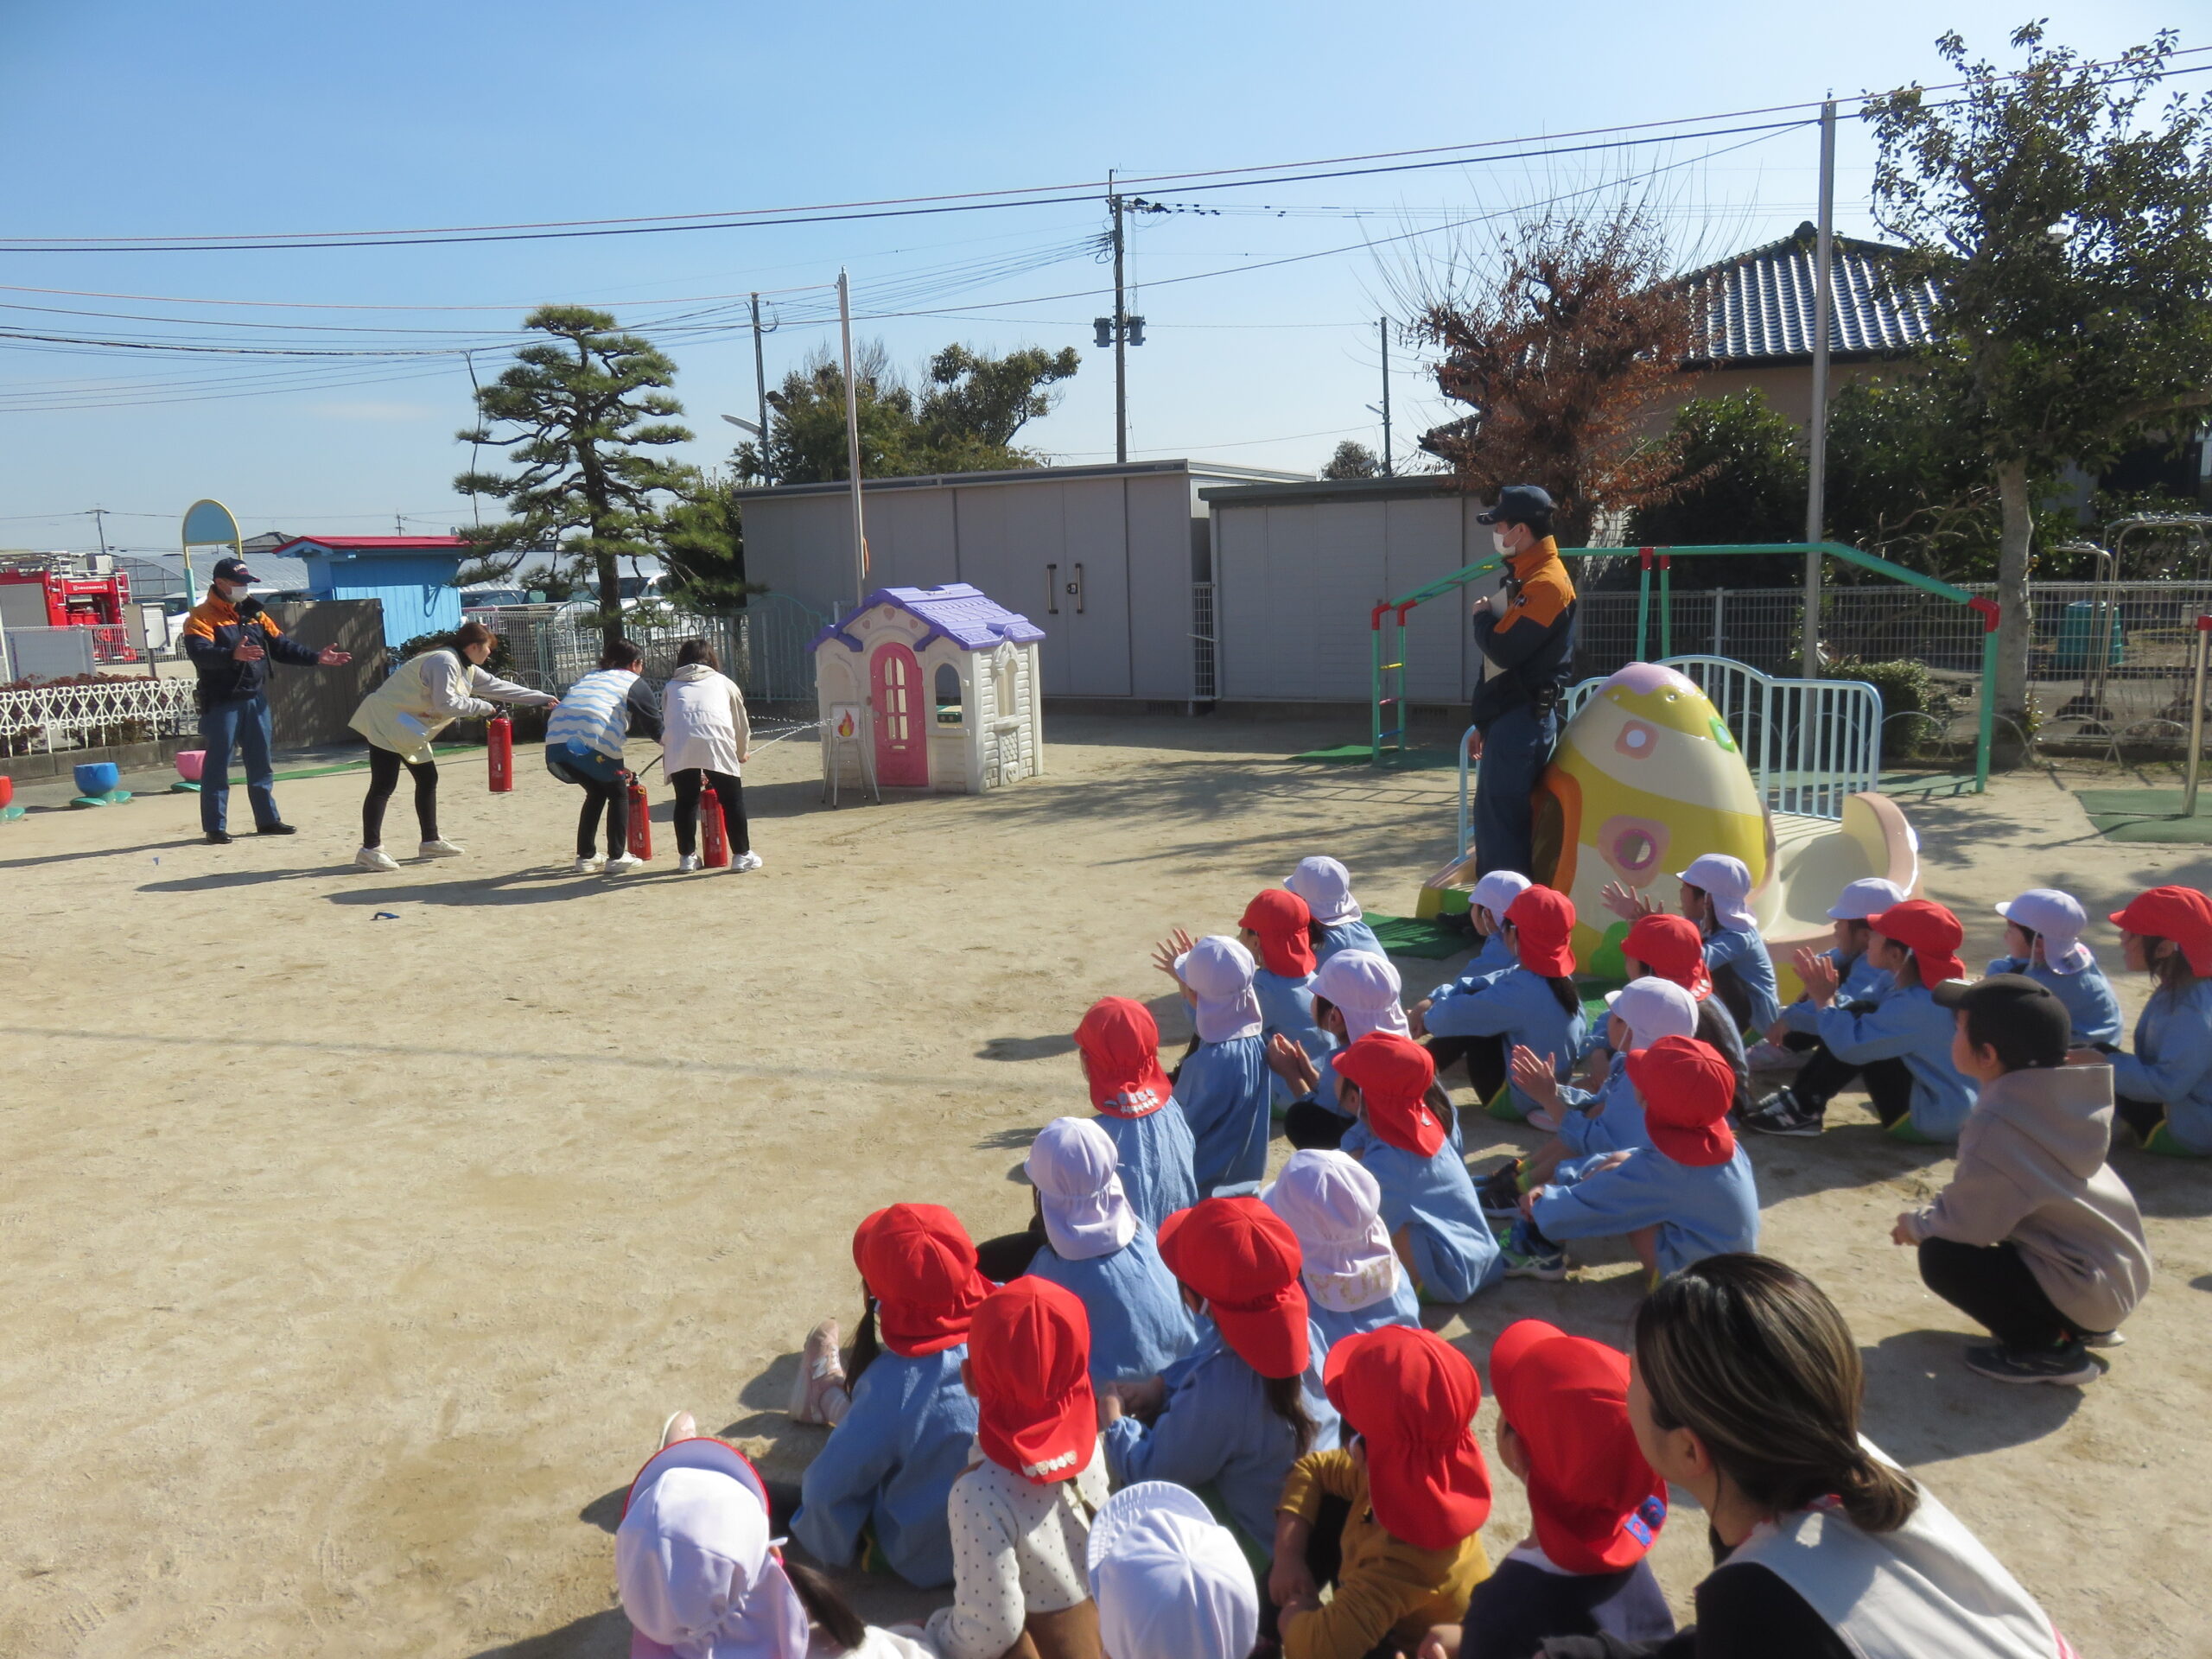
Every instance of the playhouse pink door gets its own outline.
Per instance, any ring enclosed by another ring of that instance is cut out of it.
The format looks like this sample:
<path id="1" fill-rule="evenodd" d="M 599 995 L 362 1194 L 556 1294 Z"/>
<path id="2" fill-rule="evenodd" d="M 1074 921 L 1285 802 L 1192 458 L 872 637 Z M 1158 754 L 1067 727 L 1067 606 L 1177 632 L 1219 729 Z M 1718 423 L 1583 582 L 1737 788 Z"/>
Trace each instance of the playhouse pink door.
<path id="1" fill-rule="evenodd" d="M 913 652 L 902 644 L 888 643 L 878 646 L 872 658 L 872 702 L 874 711 L 874 753 L 878 781 L 885 786 L 926 787 L 929 781 L 922 724 L 919 716 L 919 668 Z"/>

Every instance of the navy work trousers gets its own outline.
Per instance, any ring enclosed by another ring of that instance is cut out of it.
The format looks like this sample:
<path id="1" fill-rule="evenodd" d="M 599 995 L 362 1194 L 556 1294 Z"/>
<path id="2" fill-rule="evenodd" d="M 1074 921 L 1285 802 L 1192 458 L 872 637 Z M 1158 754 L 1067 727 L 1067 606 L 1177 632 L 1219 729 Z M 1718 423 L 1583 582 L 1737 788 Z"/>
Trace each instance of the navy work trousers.
<path id="1" fill-rule="evenodd" d="M 1540 715 L 1525 704 L 1497 715 L 1484 733 L 1472 811 L 1478 874 L 1502 869 L 1531 874 L 1533 791 L 1543 769 L 1549 761 L 1557 738 L 1558 722 L 1556 710 Z"/>
<path id="2" fill-rule="evenodd" d="M 235 747 L 241 755 L 256 827 L 272 826 L 280 821 L 273 794 L 272 719 L 265 692 L 250 697 L 216 704 L 201 714 L 200 731 L 205 753 L 200 791 L 200 819 L 205 833 L 220 832 L 226 829 L 231 756 Z"/>

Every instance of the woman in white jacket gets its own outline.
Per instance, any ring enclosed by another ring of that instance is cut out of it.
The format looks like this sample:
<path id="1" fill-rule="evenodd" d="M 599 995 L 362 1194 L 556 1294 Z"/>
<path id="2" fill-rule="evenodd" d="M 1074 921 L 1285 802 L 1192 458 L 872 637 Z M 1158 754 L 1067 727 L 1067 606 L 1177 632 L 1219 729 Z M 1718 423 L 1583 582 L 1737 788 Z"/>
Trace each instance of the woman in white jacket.
<path id="1" fill-rule="evenodd" d="M 740 776 L 741 762 L 749 757 L 749 721 L 741 689 L 719 670 L 717 655 L 705 641 L 693 639 L 679 647 L 677 670 L 664 690 L 664 766 L 674 791 L 674 821 L 681 872 L 698 871 L 702 862 L 696 850 L 696 831 L 702 784 L 711 786 L 723 812 L 734 874 L 760 868 L 763 860 L 751 849 Z"/>
<path id="2" fill-rule="evenodd" d="M 554 696 L 498 678 L 484 669 L 497 637 L 473 620 L 456 631 L 454 646 L 429 651 L 407 660 L 359 705 L 348 724 L 369 741 L 370 785 L 363 803 L 363 841 L 353 862 L 361 868 L 394 872 L 399 866 L 380 846 L 383 819 L 404 763 L 415 782 L 415 804 L 421 836 L 419 855 L 425 859 L 458 856 L 465 849 L 441 838 L 436 822 L 437 773 L 432 753 L 432 740 L 456 719 L 490 717 L 493 702 L 548 707 L 558 702 Z"/>

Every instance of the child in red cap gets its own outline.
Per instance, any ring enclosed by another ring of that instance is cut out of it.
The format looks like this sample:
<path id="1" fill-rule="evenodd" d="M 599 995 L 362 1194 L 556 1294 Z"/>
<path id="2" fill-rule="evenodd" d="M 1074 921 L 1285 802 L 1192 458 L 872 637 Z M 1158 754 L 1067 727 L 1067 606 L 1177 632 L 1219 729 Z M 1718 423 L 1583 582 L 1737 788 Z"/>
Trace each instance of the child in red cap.
<path id="1" fill-rule="evenodd" d="M 1240 923 L 1238 940 L 1259 959 L 1252 986 L 1261 1005 L 1264 1036 L 1271 1049 L 1279 1039 L 1299 1045 L 1315 1062 L 1336 1046 L 1333 1038 L 1319 1025 L 1314 1004 L 1314 976 L 1319 962 L 1311 940 L 1312 916 L 1307 902 L 1286 887 L 1263 889 L 1247 905 Z M 1273 1114 L 1281 1117 L 1296 1100 L 1291 1086 L 1278 1071 L 1270 1080 Z"/>
<path id="2" fill-rule="evenodd" d="M 1605 1635 L 1626 1643 L 1662 1641 L 1675 1634 L 1671 1611 L 1645 1558 L 1668 1514 L 1665 1489 L 1637 1447 L 1626 1407 L 1630 1366 L 1625 1354 L 1534 1319 L 1508 1325 L 1491 1351 L 1491 1389 L 1499 1408 L 1497 1457 L 1526 1485 L 1533 1530 L 1476 1590 L 1461 1626 L 1433 1631 L 1421 1659 L 1532 1659 L 1547 1637 Z"/>
<path id="3" fill-rule="evenodd" d="M 1644 1104 L 1649 1145 L 1610 1154 L 1571 1185 L 1547 1185 L 1523 1196 L 1522 1215 L 1505 1249 L 1506 1277 L 1564 1278 L 1566 1268 L 1559 1242 L 1571 1237 L 1627 1236 L 1652 1281 L 1711 1255 L 1756 1249 L 1760 1219 L 1751 1166 L 1726 1124 L 1733 1078 L 1723 1057 L 1692 1037 L 1668 1036 L 1629 1056 L 1626 1072 Z"/>
<path id="4" fill-rule="evenodd" d="M 1781 1014 L 1775 966 L 1756 921 L 1751 872 L 1741 860 L 1729 855 L 1708 853 L 1695 857 L 1678 874 L 1680 913 L 1699 929 L 1703 953 L 1715 992 L 1739 1027 L 1764 1032 Z M 1618 880 L 1603 888 L 1600 900 L 1617 915 L 1630 922 L 1664 910 L 1659 901 Z"/>
<path id="5" fill-rule="evenodd" d="M 1491 1504 L 1489 1473 L 1471 1427 L 1482 1392 L 1474 1366 L 1456 1349 L 1425 1329 L 1389 1326 L 1348 1338 L 1331 1352 L 1327 1370 L 1328 1393 L 1353 1435 L 1346 1450 L 1310 1452 L 1292 1468 L 1277 1510 L 1274 1563 L 1268 1586 L 1286 1659 L 1364 1659 L 1372 1652 L 1410 1649 L 1432 1626 L 1456 1619 L 1490 1570 L 1478 1535 Z M 1333 1584 L 1333 1598 L 1322 1605 L 1319 1592 Z"/>
<path id="6" fill-rule="evenodd" d="M 1109 1497 L 1104 1460 L 1099 1454 L 1096 1408 L 1089 1376 L 1089 1323 L 1082 1301 L 1061 1287 L 1027 1275 L 985 1297 L 975 1314 L 961 1376 L 978 1402 L 979 1422 L 974 1459 L 951 1488 L 947 1510 L 956 1568 L 956 1602 L 931 1614 L 926 1637 L 940 1659 L 1001 1659 L 1033 1626 L 1049 1626 L 1051 1651 L 1096 1651 L 1096 1610 L 1090 1597 L 1086 1567 L 1090 1519 Z"/>
<path id="7" fill-rule="evenodd" d="M 1307 1451 L 1337 1445 L 1338 1418 L 1323 1387 L 1320 1367 L 1326 1344 L 1310 1322 L 1297 1238 L 1287 1225 L 1256 1198 L 1212 1198 L 1168 1218 L 1158 1235 L 1160 1255 L 1180 1283 L 1185 1306 L 1203 1316 L 1198 1348 L 1158 1378 L 1110 1385 L 1098 1395 L 1109 1469 L 1117 1487 L 1144 1480 L 1166 1480 L 1196 1490 L 1211 1483 L 1250 1548 L 1264 1554 L 1274 1535 L 1273 1512 L 1291 1464 Z"/>
<path id="8" fill-rule="evenodd" d="M 1154 1016 L 1141 1003 L 1124 997 L 1105 997 L 1092 1005 L 1073 1034 L 1100 1127 L 1116 1145 L 1119 1173 L 1131 1206 L 1147 1226 L 1156 1230 L 1166 1216 L 1197 1203 L 1193 1136 L 1158 1058 L 1159 1033 Z"/>
<path id="9" fill-rule="evenodd" d="M 2122 930 L 2126 967 L 2151 975 L 2155 986 L 2135 1028 L 2133 1052 L 2112 1054 L 2116 1112 L 2147 1151 L 2176 1157 L 2212 1157 L 2212 899 L 2196 889 L 2164 886 L 2140 894 L 2109 918 Z"/>
<path id="10" fill-rule="evenodd" d="M 1465 1161 L 1449 1142 L 1447 1128 L 1427 1101 L 1435 1071 L 1427 1052 L 1408 1037 L 1377 1031 L 1361 1037 L 1336 1057 L 1340 1106 L 1362 1118 L 1364 1128 L 1347 1135 L 1342 1149 L 1359 1159 L 1381 1188 L 1380 1216 L 1421 1300 L 1442 1304 L 1463 1303 L 1501 1278 L 1503 1267 L 1495 1235 L 1484 1218 Z"/>
<path id="11" fill-rule="evenodd" d="M 1517 965 L 1473 988 L 1444 988 L 1422 1007 L 1415 1037 L 1426 1037 L 1439 1074 L 1464 1059 L 1480 1097 L 1491 1077 L 1506 1080 L 1481 1103 L 1496 1116 L 1507 1121 L 1523 1120 L 1536 1104 L 1507 1078 L 1507 1058 L 1516 1047 L 1525 1047 L 1551 1060 L 1557 1076 L 1564 1078 L 1584 1046 L 1586 1028 L 1570 943 L 1576 918 L 1572 899 L 1548 887 L 1529 886 L 1506 909 L 1502 930 Z"/>
<path id="12" fill-rule="evenodd" d="M 1893 975 L 1895 987 L 1871 1008 L 1857 1012 L 1839 1005 L 1840 969 L 1826 957 L 1802 955 L 1798 966 L 1821 1042 L 1837 1060 L 1859 1067 L 1871 1104 L 1891 1138 L 1919 1145 L 1955 1142 L 1974 1104 L 1975 1087 L 1951 1062 L 1955 1020 L 1932 997 L 1936 985 L 1965 977 L 1964 963 L 1957 957 L 1964 930 L 1953 912 L 1931 900 L 1908 899 L 1871 916 L 1866 960 Z M 1810 1136 L 1821 1133 L 1825 1111 L 1805 1103 L 1776 1103 L 1749 1120 L 1751 1128 L 1777 1135 Z"/>

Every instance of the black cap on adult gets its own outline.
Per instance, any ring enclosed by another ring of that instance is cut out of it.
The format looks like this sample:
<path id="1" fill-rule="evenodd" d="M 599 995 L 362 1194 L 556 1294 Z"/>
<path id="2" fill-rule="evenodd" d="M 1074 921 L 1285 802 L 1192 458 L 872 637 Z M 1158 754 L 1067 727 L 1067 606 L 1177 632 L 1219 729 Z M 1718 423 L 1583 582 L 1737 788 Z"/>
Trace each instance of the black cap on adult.
<path id="1" fill-rule="evenodd" d="M 1516 485 L 1501 487 L 1496 503 L 1488 511 L 1477 513 L 1477 523 L 1486 525 L 1501 523 L 1519 524 L 1548 520 L 1555 511 L 1554 500 L 1543 488 L 1531 485 Z"/>

